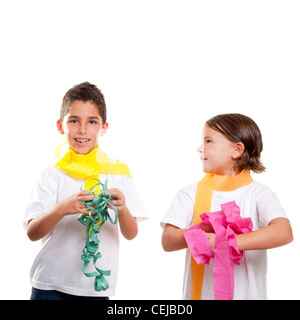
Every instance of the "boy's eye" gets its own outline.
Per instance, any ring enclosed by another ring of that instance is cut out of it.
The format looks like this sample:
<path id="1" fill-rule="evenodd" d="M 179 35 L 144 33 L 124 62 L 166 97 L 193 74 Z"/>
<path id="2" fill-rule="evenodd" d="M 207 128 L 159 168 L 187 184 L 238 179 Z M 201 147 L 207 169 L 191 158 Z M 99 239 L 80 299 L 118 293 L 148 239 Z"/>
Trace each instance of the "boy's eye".
<path id="1" fill-rule="evenodd" d="M 68 121 L 71 123 L 77 123 L 78 121 L 79 120 L 72 119 Z"/>
<path id="2" fill-rule="evenodd" d="M 94 120 L 90 120 L 89 123 L 94 124 L 98 123 Z"/>

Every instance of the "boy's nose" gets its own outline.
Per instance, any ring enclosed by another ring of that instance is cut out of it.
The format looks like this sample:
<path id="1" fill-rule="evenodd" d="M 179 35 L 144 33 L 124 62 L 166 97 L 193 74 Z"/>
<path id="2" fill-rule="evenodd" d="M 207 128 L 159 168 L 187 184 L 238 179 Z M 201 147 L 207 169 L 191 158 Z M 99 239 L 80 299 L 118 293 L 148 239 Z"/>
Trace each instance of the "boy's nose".
<path id="1" fill-rule="evenodd" d="M 85 125 L 80 125 L 78 128 L 78 133 L 81 134 L 85 134 L 87 132 L 86 127 Z"/>

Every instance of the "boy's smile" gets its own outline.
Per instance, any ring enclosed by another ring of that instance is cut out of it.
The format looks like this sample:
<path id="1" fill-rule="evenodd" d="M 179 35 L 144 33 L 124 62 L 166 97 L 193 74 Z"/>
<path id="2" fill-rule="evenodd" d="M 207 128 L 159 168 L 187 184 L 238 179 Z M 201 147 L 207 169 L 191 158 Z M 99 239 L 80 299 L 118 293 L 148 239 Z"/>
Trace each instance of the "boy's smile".
<path id="1" fill-rule="evenodd" d="M 79 100 L 75 100 L 69 107 L 69 111 L 64 118 L 62 123 L 59 119 L 57 122 L 57 127 L 60 133 L 65 135 L 68 143 L 71 148 L 76 152 L 82 154 L 86 154 L 93 150 L 97 145 L 99 136 L 103 136 L 106 132 L 108 127 L 107 123 L 104 124 L 97 108 L 93 103 L 89 101 L 85 102 Z"/>

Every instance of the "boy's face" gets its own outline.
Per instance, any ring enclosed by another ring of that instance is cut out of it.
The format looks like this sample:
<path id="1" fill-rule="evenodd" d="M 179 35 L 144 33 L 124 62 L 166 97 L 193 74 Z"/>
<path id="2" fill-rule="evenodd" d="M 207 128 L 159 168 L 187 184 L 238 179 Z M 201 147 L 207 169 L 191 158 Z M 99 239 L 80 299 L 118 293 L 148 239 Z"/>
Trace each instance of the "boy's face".
<path id="1" fill-rule="evenodd" d="M 213 129 L 207 126 L 205 126 L 203 130 L 203 142 L 201 146 L 198 150 L 199 151 L 203 166 L 203 171 L 207 173 L 215 173 L 221 175 L 233 176 L 237 174 L 236 173 L 234 167 L 236 160 L 244 151 L 244 147 L 242 143 L 234 143 L 227 139 L 224 135 Z"/>
<path id="2" fill-rule="evenodd" d="M 78 100 L 74 100 L 69 107 L 69 111 L 64 118 L 62 122 L 59 119 L 57 122 L 57 128 L 60 133 L 65 135 L 68 143 L 71 148 L 76 152 L 82 154 L 86 154 L 93 150 L 97 145 L 99 136 L 103 136 L 106 132 L 108 127 L 108 123 L 103 124 L 102 119 L 97 108 L 93 103 L 89 101 L 85 102 Z"/>

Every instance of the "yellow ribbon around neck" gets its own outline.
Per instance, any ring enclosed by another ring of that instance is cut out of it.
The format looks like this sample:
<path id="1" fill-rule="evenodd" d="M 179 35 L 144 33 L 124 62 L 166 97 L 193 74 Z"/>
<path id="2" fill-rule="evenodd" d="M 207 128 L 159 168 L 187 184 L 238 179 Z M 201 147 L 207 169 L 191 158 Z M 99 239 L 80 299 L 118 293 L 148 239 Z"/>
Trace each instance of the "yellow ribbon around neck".
<path id="1" fill-rule="evenodd" d="M 214 190 L 218 191 L 222 191 L 226 192 L 235 190 L 245 186 L 253 182 L 252 178 L 249 171 L 244 170 L 239 174 L 233 177 L 227 176 L 223 176 L 215 174 L 206 174 L 203 179 L 198 182 L 195 200 L 194 209 L 193 225 L 197 224 L 201 222 L 200 214 L 211 211 L 211 203 Z M 191 282 L 192 286 L 191 293 L 191 300 L 201 300 L 202 287 L 204 272 L 205 264 L 198 265 L 195 260 L 191 256 Z"/>
<path id="2" fill-rule="evenodd" d="M 82 179 L 86 182 L 85 189 L 90 190 L 95 184 L 95 179 L 99 179 L 99 174 L 116 174 L 125 175 L 131 178 L 131 175 L 128 166 L 124 163 L 118 160 L 109 158 L 102 150 L 99 145 L 87 154 L 81 154 L 77 153 L 69 147 L 67 151 L 63 152 L 63 150 L 67 145 L 65 142 L 57 147 L 55 153 L 57 157 L 61 159 L 55 165 L 63 170 L 72 177 L 76 179 Z M 94 190 L 95 194 L 98 194 L 100 190 L 100 187 L 99 190 Z"/>

